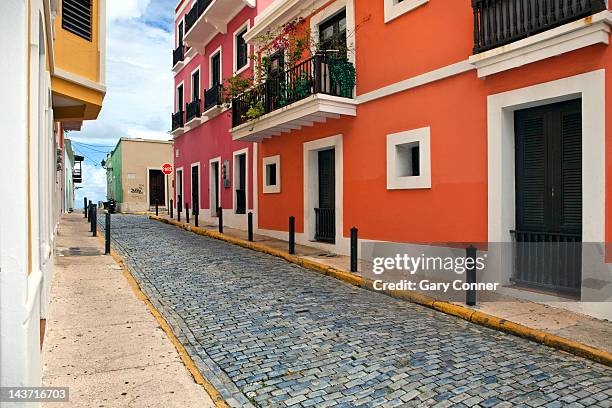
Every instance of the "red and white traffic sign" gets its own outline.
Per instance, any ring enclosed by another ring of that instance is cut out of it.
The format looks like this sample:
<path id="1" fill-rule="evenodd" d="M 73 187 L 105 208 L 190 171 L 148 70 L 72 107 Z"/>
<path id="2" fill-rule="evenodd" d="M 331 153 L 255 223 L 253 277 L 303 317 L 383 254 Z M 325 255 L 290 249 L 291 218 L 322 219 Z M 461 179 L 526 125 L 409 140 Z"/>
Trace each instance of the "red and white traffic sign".
<path id="1" fill-rule="evenodd" d="M 162 167 L 162 171 L 165 175 L 169 175 L 173 173 L 173 165 L 170 163 L 164 163 Z"/>

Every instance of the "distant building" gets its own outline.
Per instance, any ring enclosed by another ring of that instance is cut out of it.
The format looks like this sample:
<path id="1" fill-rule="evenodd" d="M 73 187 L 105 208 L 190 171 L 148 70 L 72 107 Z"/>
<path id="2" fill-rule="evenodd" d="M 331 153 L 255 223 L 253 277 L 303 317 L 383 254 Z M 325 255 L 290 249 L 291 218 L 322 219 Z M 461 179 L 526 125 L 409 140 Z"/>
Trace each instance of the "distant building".
<path id="1" fill-rule="evenodd" d="M 63 176 L 62 197 L 62 204 L 63 212 L 72 212 L 76 206 L 75 205 L 75 184 L 80 184 L 82 181 L 82 162 L 84 161 L 84 157 L 79 155 L 75 155 L 72 146 L 70 139 L 65 139 L 64 142 Z"/>
<path id="2" fill-rule="evenodd" d="M 107 158 L 105 165 L 107 172 L 107 198 L 116 200 L 119 212 L 130 212 L 147 211 L 154 208 L 157 201 L 160 207 L 165 208 L 173 194 L 173 175 L 165 176 L 162 171 L 162 166 L 166 163 L 173 164 L 173 142 L 167 141 L 121 138 L 114 149 Z"/>

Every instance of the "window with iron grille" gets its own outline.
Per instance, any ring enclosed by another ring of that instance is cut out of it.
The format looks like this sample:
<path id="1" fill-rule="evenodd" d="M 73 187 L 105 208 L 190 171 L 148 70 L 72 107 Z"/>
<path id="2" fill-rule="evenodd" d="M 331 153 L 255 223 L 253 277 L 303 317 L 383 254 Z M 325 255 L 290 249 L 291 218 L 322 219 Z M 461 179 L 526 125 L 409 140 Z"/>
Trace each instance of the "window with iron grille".
<path id="1" fill-rule="evenodd" d="M 62 0 L 62 28 L 89 41 L 92 39 L 92 9 L 91 0 Z"/>

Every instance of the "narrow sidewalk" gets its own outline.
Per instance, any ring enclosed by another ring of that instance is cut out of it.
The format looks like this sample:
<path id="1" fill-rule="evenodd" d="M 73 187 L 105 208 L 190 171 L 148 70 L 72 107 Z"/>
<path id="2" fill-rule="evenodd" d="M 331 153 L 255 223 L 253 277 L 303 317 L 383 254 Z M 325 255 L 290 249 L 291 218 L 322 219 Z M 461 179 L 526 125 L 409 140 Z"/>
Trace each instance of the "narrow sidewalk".
<path id="1" fill-rule="evenodd" d="M 545 304 L 515 298 L 498 294 L 480 300 L 476 306 L 471 307 L 459 302 L 450 302 L 462 307 L 468 308 L 542 332 L 561 337 L 568 340 L 586 345 L 607 353 L 612 353 L 612 322 L 595 318 L 565 309 Z M 327 266 L 349 274 L 350 266 L 350 258 L 346 256 L 333 254 L 320 249 L 296 244 L 296 255 L 301 258 Z M 267 236 L 254 234 L 254 242 L 284 253 L 288 253 L 288 242 Z M 247 232 L 239 229 L 224 227 L 224 235 L 229 237 L 247 240 Z M 200 228 L 211 231 L 218 231 L 218 226 L 206 223 L 199 223 Z M 359 259 L 358 270 L 362 272 L 366 268 L 371 268 L 371 264 Z M 159 218 L 176 223 L 176 216 L 171 220 L 167 213 L 160 211 Z M 189 226 L 195 226 L 193 216 L 191 216 Z M 180 223 L 185 226 L 184 212 Z M 154 212 L 150 217 L 155 218 Z"/>
<path id="2" fill-rule="evenodd" d="M 112 257 L 103 255 L 104 249 L 100 239 L 92 236 L 82 213 L 71 213 L 62 218 L 56 245 L 56 263 L 51 293 L 51 301 L 43 350 L 43 382 L 44 386 L 69 387 L 70 402 L 61 406 L 114 407 L 215 407 L 214 403 L 202 387 L 195 383 L 172 343 L 157 321 L 132 289 L 121 268 Z"/>

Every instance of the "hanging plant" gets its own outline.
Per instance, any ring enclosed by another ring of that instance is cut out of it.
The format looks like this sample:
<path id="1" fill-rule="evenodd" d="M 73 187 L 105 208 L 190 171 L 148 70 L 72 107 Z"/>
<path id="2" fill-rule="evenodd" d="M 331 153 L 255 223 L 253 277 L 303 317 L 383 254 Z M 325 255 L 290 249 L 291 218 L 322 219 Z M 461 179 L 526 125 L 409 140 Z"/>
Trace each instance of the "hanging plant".
<path id="1" fill-rule="evenodd" d="M 330 73 L 330 77 L 334 88 L 338 88 L 339 92 L 339 96 L 352 98 L 354 89 L 356 82 L 356 72 L 353 64 L 345 59 L 339 59 L 331 58 L 329 61 Z"/>

